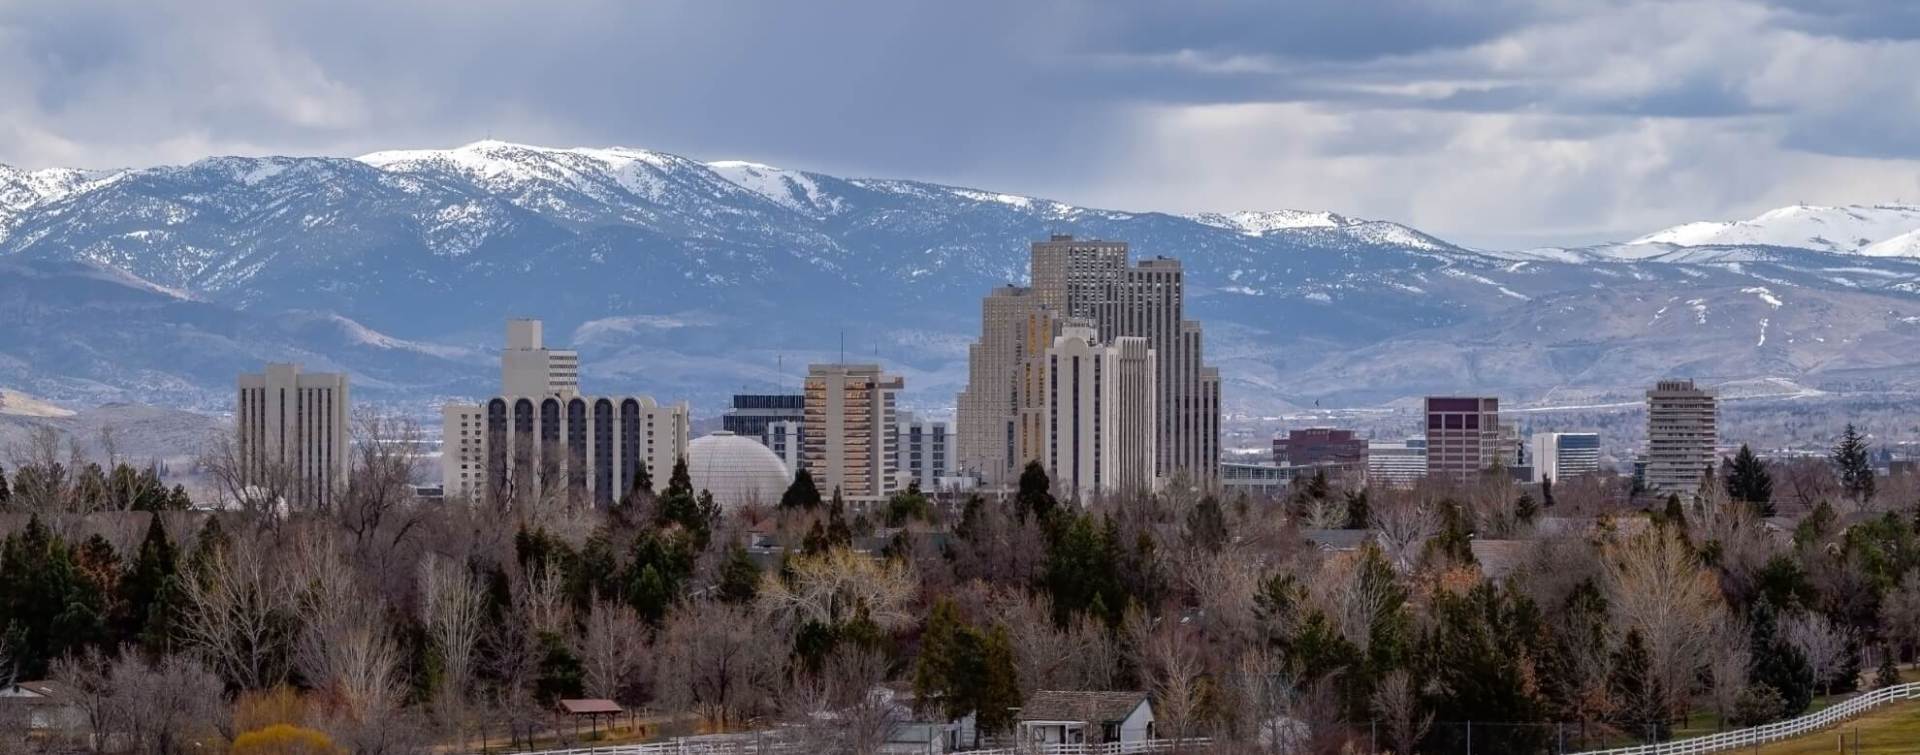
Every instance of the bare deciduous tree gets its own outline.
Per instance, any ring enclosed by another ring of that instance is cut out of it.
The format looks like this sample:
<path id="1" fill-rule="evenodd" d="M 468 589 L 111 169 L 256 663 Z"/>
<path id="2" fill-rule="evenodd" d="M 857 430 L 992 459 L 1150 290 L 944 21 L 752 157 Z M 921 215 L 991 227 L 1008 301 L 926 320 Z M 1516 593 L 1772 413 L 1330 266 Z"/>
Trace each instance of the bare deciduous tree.
<path id="1" fill-rule="evenodd" d="M 658 666 L 659 699 L 669 708 L 696 711 L 716 725 L 734 724 L 778 698 L 792 634 L 782 622 L 768 621 L 765 616 L 746 608 L 708 601 L 682 606 L 668 617 L 655 650 Z"/>
<path id="2" fill-rule="evenodd" d="M 1667 710 L 1678 714 L 1699 672 L 1708 662 L 1712 631 L 1723 609 L 1718 587 L 1711 573 L 1701 567 L 1689 546 L 1663 528 L 1651 528 L 1608 549 L 1604 563 L 1609 604 L 1623 629 L 1637 629 L 1647 645 L 1655 675 L 1659 676 Z"/>
<path id="3" fill-rule="evenodd" d="M 887 661 L 881 654 L 862 648 L 842 646 L 829 655 L 817 672 L 800 671 L 790 691 L 785 696 L 787 718 L 793 725 L 807 751 L 872 755 L 879 752 L 904 722 L 907 712 L 880 684 L 886 679 Z"/>
<path id="4" fill-rule="evenodd" d="M 617 700 L 632 681 L 646 655 L 644 625 L 636 612 L 625 604 L 602 600 L 594 603 L 587 617 L 580 652 L 583 667 L 585 692 L 593 697 Z"/>
<path id="5" fill-rule="evenodd" d="M 211 559 L 201 574 L 188 575 L 180 581 L 186 604 L 178 629 L 186 646 L 192 649 L 224 678 L 242 689 L 262 689 L 276 685 L 285 678 L 290 641 L 290 608 L 287 591 L 270 567 L 274 562 L 251 537 L 236 536 Z"/>
<path id="6" fill-rule="evenodd" d="M 1128 617 L 1125 628 L 1132 660 L 1154 701 L 1155 725 L 1162 734 L 1177 741 L 1194 735 L 1200 720 L 1204 694 L 1203 680 L 1206 670 L 1200 656 L 1199 639 L 1191 629 L 1176 622 L 1162 622 L 1157 625 L 1143 614 L 1137 612 Z"/>
<path id="7" fill-rule="evenodd" d="M 1805 612 L 1781 621 L 1781 634 L 1804 656 L 1813 674 L 1815 683 L 1824 693 L 1830 690 L 1846 661 L 1849 645 L 1853 639 L 1851 629 L 1833 624 L 1825 616 L 1812 612 Z"/>
<path id="8" fill-rule="evenodd" d="M 883 629 L 895 629 L 913 621 L 907 606 L 916 591 L 917 583 L 911 568 L 899 561 L 878 559 L 843 548 L 836 548 L 822 554 L 798 557 L 789 564 L 789 579 L 770 574 L 765 577 L 759 595 L 762 606 L 776 614 L 832 626 L 847 620 L 864 611 L 865 616 Z"/>
<path id="9" fill-rule="evenodd" d="M 1709 680 L 1709 699 L 1716 713 L 1723 722 L 1733 715 L 1736 702 L 1748 684 L 1748 672 L 1751 661 L 1749 628 L 1745 621 L 1732 617 L 1725 617 L 1714 626 L 1709 662 L 1707 668 Z"/>
<path id="10" fill-rule="evenodd" d="M 475 667 L 475 652 L 479 640 L 484 606 L 480 586 L 463 565 L 443 557 L 429 555 L 420 565 L 421 620 L 440 662 L 442 678 L 438 702 L 464 708 Z"/>
<path id="11" fill-rule="evenodd" d="M 1410 571 L 1419 558 L 1425 543 L 1439 531 L 1441 521 L 1437 508 L 1412 495 L 1396 493 L 1380 496 L 1379 501 L 1373 508 L 1372 525 L 1376 531 L 1390 563 L 1401 572 Z"/>
<path id="12" fill-rule="evenodd" d="M 1382 720 L 1385 737 L 1397 755 L 1411 755 L 1415 746 L 1431 727 L 1435 717 L 1432 711 L 1421 713 L 1418 691 L 1405 670 L 1397 670 L 1388 674 L 1376 687 L 1371 702 L 1374 711 Z"/>

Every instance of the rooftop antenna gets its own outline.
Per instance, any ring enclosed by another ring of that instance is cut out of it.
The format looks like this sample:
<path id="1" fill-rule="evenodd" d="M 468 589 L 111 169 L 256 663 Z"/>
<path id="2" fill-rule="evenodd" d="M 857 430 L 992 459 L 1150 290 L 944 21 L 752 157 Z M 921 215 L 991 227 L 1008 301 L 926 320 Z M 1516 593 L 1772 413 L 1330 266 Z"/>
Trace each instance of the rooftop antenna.
<path id="1" fill-rule="evenodd" d="M 840 330 L 840 361 L 843 365 L 846 361 L 845 350 L 845 331 L 844 328 Z"/>

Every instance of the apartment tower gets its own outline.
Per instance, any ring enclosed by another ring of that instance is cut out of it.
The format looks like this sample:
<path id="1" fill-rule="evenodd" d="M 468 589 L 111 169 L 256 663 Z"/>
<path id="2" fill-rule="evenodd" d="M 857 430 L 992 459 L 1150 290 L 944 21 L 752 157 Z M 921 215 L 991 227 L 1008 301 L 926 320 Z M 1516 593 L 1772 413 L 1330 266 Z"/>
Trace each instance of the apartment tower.
<path id="1" fill-rule="evenodd" d="M 1698 491 L 1703 476 L 1709 472 L 1714 464 L 1717 444 L 1717 401 L 1713 392 L 1699 388 L 1690 380 L 1662 380 L 1646 393 L 1648 418 L 1645 485 L 1659 495 L 1678 493 L 1690 496 Z"/>
<path id="2" fill-rule="evenodd" d="M 241 374 L 237 380 L 236 437 L 240 479 L 247 485 L 281 493 L 289 503 L 300 507 L 327 506 L 346 484 L 349 465 L 349 381 L 344 373 L 304 373 L 297 364 L 268 364 L 263 373 Z"/>
<path id="3" fill-rule="evenodd" d="M 885 499 L 897 489 L 894 471 L 896 400 L 905 383 L 900 377 L 883 373 L 878 364 L 810 364 L 803 391 L 805 399 L 802 428 L 801 465 L 810 471 L 823 495 L 838 489 L 847 501 L 871 504 Z"/>
<path id="4" fill-rule="evenodd" d="M 1532 482 L 1538 483 L 1549 479 L 1557 482 L 1599 472 L 1599 436 L 1594 433 L 1536 433 L 1531 437 L 1533 472 Z"/>

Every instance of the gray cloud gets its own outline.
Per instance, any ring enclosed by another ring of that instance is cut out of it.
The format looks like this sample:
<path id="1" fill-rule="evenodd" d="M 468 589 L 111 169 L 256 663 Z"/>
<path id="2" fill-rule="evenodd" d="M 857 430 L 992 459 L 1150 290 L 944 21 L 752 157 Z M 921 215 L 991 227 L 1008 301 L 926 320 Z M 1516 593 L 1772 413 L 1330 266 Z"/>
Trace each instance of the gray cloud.
<path id="1" fill-rule="evenodd" d="M 0 6 L 0 163 L 105 167 L 182 161 L 213 153 L 355 153 L 390 147 L 449 146 L 486 136 L 550 144 L 634 144 L 710 159 L 740 157 L 829 172 L 945 180 L 1127 208 L 1185 210 L 1302 206 L 1403 220 L 1471 242 L 1626 235 L 1669 222 L 1752 213 L 1785 196 L 1825 202 L 1874 201 L 1912 193 L 1920 141 L 1908 126 L 1920 115 L 1920 11 L 1899 0 L 1548 0 L 1426 0 L 1119 2 L 1096 0 L 793 3 L 711 0 L 516 2 L 435 0 L 229 0 L 150 4 L 97 0 L 21 0 Z"/>

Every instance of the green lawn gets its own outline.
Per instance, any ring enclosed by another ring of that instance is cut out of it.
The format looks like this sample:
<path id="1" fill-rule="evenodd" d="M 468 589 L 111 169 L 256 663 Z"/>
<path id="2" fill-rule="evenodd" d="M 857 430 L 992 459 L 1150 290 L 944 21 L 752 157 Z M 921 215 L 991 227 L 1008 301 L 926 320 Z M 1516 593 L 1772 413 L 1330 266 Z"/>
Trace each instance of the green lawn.
<path id="1" fill-rule="evenodd" d="M 1757 751 L 1762 755 L 1836 755 L 1841 752 L 1852 754 L 1857 731 L 1860 755 L 1883 755 L 1920 752 L 1920 702 L 1901 701 L 1889 704 L 1824 731 L 1764 746 Z M 1847 749 L 1841 751 L 1839 742 L 1844 735 Z"/>

